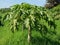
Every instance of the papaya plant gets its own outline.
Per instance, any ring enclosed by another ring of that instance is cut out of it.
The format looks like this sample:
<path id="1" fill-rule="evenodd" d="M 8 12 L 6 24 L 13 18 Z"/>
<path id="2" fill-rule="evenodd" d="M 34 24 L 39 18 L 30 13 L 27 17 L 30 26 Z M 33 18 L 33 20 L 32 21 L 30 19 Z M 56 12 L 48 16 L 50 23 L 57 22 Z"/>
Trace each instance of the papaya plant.
<path id="1" fill-rule="evenodd" d="M 17 4 L 18 5 L 11 6 L 12 19 L 11 20 L 12 24 L 11 22 L 11 28 L 14 33 L 16 29 L 17 30 L 18 23 L 19 23 L 23 26 L 21 27 L 25 27 L 23 30 L 26 28 L 27 28 L 28 32 L 28 44 L 30 45 L 31 39 L 31 31 L 34 29 L 38 31 L 40 31 L 40 32 L 42 35 L 43 36 L 48 33 L 48 29 L 49 25 L 51 28 L 53 26 L 55 29 L 54 25 L 55 27 L 55 22 L 53 22 L 53 18 L 52 18 L 50 13 L 49 15 L 47 9 L 44 9 L 44 7 L 41 11 L 41 7 L 30 5 L 31 4 L 22 3 L 21 5 Z M 51 23 L 52 21 L 53 23 L 54 24 Z"/>

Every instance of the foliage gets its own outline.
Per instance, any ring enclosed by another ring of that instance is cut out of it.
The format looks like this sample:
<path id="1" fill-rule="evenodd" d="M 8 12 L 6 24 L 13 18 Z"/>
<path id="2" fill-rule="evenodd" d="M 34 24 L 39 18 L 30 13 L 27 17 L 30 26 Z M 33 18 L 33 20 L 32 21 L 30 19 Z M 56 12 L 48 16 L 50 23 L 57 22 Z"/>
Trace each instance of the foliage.
<path id="1" fill-rule="evenodd" d="M 29 4 L 22 3 L 21 5 L 19 5 L 18 4 L 11 7 L 11 10 L 12 10 L 13 14 L 12 14 L 13 15 L 12 18 L 17 20 L 17 22 L 22 23 L 23 24 L 24 23 L 24 25 L 26 25 L 27 28 L 30 24 L 31 28 L 33 28 L 33 29 L 38 26 L 38 25 L 41 26 L 41 25 L 45 25 L 44 22 L 47 22 L 47 25 L 50 21 L 53 21 L 53 18 L 51 18 L 51 15 L 48 15 L 48 13 L 47 13 L 47 9 L 42 9 L 41 7 L 33 6 L 33 5 L 29 5 Z M 44 26 L 42 27 L 43 28 Z M 35 28 L 38 29 L 38 28 Z M 43 22 L 42 21 L 43 20 Z M 39 22 L 37 23 L 37 22 Z M 24 7 L 24 8 L 23 7 Z M 42 10 L 41 9 L 42 9 Z M 22 22 L 23 22 L 23 23 Z M 39 28 L 40 28 L 40 27 Z"/>
<path id="2" fill-rule="evenodd" d="M 59 30 L 60 30 L 59 26 L 60 28 L 59 24 L 60 25 L 59 21 L 60 22 L 59 20 L 55 20 L 55 19 L 54 15 L 58 14 L 59 10 L 58 12 L 59 8 L 60 10 L 59 6 L 56 7 L 49 10 L 43 7 L 35 6 L 36 5 L 32 5 L 25 3 L 21 3 L 23 4 L 19 4 L 11 6 L 9 11 L 5 11 L 5 10 L 2 12 L 0 12 L 1 16 L 0 14 L 1 18 L 0 16 L 0 22 L 3 22 L 4 26 L 0 26 L 0 45 L 28 45 L 27 38 L 27 37 L 29 33 L 28 31 L 32 31 L 30 33 L 31 39 L 31 43 L 30 41 L 31 45 L 60 45 L 60 37 L 59 39 L 60 35 L 59 36 L 60 32 Z M 22 30 L 23 27 L 23 32 Z M 57 24 L 57 28 L 56 26 Z"/>

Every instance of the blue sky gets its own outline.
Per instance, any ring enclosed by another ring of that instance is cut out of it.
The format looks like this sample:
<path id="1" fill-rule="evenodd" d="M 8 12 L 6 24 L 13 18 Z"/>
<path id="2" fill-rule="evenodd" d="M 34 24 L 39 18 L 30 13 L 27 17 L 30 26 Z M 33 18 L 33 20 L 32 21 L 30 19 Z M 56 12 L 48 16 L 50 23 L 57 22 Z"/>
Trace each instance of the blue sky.
<path id="1" fill-rule="evenodd" d="M 18 4 L 22 4 L 20 3 L 24 2 L 34 5 L 40 6 L 44 6 L 44 5 L 46 2 L 46 0 L 0 0 L 0 8 L 7 8 L 13 5 Z"/>

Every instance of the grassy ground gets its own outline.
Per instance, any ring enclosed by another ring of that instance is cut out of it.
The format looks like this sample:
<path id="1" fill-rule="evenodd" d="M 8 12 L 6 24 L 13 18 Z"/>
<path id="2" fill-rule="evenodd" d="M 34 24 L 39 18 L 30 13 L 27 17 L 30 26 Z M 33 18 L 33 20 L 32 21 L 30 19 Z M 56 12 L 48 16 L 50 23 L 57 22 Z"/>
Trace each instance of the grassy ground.
<path id="1" fill-rule="evenodd" d="M 11 32 L 11 30 L 9 30 L 9 23 L 7 22 L 6 21 L 5 26 L 2 27 L 1 25 L 0 30 L 0 45 L 28 45 L 27 40 L 27 33 L 28 35 L 27 30 L 24 30 L 24 32 L 20 31 L 22 30 L 17 31 L 14 33 Z M 49 39 L 49 36 L 51 40 L 43 38 L 40 33 L 41 32 L 35 31 L 33 29 L 32 34 L 31 45 L 56 45 L 60 45 L 58 42 L 54 42 L 55 40 L 59 40 L 60 38 L 59 39 L 60 35 L 60 20 L 58 21 L 56 21 L 57 27 L 56 29 L 57 33 L 56 35 L 52 35 L 48 36 Z M 48 44 L 46 44 L 46 43 L 47 43 Z"/>

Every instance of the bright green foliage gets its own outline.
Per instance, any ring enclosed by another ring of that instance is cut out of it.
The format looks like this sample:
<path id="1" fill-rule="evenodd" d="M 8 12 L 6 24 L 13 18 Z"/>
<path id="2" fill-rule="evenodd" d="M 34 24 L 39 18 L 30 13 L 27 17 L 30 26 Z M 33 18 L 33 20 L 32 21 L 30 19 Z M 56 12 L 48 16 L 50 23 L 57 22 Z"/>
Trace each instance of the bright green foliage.
<path id="1" fill-rule="evenodd" d="M 55 19 L 59 20 L 60 18 L 60 5 L 57 6 L 51 9 L 51 11 Z"/>
<path id="2" fill-rule="evenodd" d="M 27 37 L 29 34 L 30 33 L 31 38 L 30 41 L 31 45 L 60 45 L 60 41 L 59 38 L 60 40 L 59 36 L 60 38 L 59 32 L 60 34 L 59 29 L 60 31 L 60 27 L 59 24 L 60 26 L 59 20 L 55 20 L 54 14 L 55 16 L 55 11 L 53 10 L 59 10 L 55 8 L 54 8 L 50 10 L 46 9 L 46 8 L 33 5 L 27 4 L 28 3 L 23 3 L 19 5 L 19 4 L 14 5 L 10 7 L 10 11 L 7 12 L 6 10 L 6 12 L 2 11 L 4 12 L 3 15 L 1 11 L 0 14 L 1 12 L 0 19 L 1 20 L 3 20 L 0 22 L 3 22 L 4 26 L 0 26 L 0 45 L 28 45 L 27 38 Z M 56 26 L 57 24 L 57 28 Z M 29 30 L 30 32 L 28 32 Z"/>
<path id="3" fill-rule="evenodd" d="M 12 13 L 12 17 L 13 19 L 12 20 L 14 21 L 15 18 L 17 21 L 16 23 L 21 23 L 21 24 L 24 24 L 26 26 L 26 28 L 28 28 L 29 24 L 33 30 L 35 28 L 39 30 L 42 30 L 41 28 L 43 28 L 46 27 L 47 30 L 47 28 L 46 25 L 49 25 L 48 23 L 51 21 L 51 22 L 53 22 L 53 18 L 51 18 L 51 14 L 48 14 L 48 12 L 47 11 L 49 10 L 45 9 L 43 7 L 37 7 L 37 6 L 29 5 L 30 4 L 22 3 L 20 6 L 19 4 L 15 5 L 11 7 L 12 12 L 11 13 Z M 54 26 L 50 24 L 50 26 Z M 44 23 L 46 23 L 46 25 Z M 37 23 L 37 22 L 39 22 Z M 43 21 L 42 21 L 43 20 Z M 38 27 L 37 27 L 38 26 Z M 37 27 L 37 28 L 36 28 Z M 40 28 L 40 29 L 39 29 Z"/>

